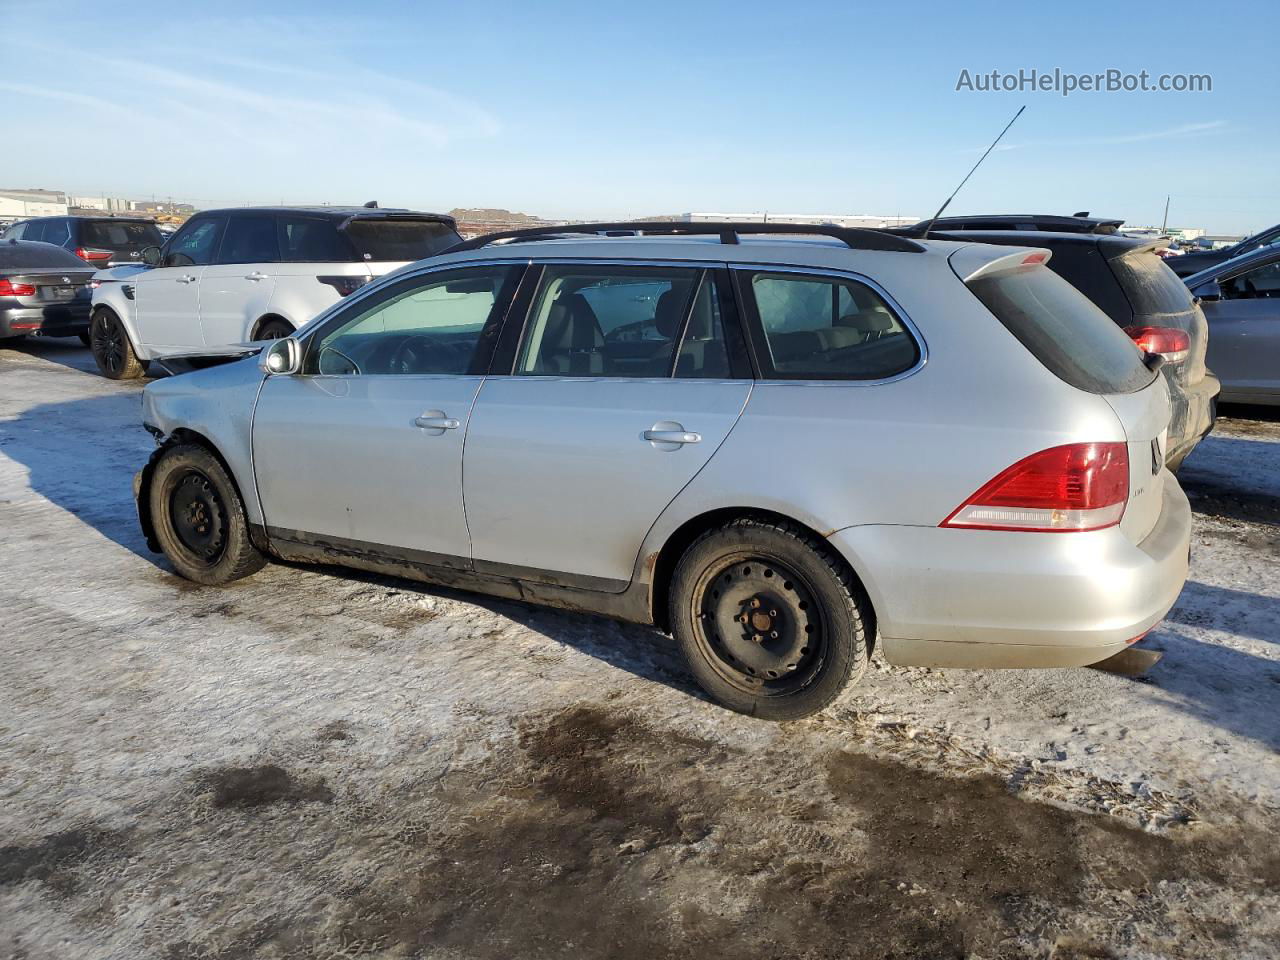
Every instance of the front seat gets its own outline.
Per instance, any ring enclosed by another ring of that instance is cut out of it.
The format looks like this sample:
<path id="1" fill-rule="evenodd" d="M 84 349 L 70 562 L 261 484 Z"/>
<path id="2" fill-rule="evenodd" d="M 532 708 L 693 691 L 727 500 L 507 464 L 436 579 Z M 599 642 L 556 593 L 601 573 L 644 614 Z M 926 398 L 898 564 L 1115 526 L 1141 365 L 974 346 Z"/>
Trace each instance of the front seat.
<path id="1" fill-rule="evenodd" d="M 601 351 L 604 340 L 596 315 L 585 297 L 578 292 L 565 297 L 561 297 L 551 306 L 539 353 L 539 372 L 584 376 L 604 373 L 604 357 Z"/>

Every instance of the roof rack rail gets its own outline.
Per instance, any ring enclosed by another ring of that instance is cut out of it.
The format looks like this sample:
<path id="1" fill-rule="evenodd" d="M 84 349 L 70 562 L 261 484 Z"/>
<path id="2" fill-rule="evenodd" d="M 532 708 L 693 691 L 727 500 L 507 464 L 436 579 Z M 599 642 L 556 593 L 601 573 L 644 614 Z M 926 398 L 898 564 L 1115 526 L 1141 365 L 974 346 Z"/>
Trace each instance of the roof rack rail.
<path id="1" fill-rule="evenodd" d="M 739 244 L 739 235 L 814 235 L 830 237 L 844 242 L 850 249 L 916 253 L 924 252 L 926 248 L 913 240 L 879 230 L 866 228 L 851 228 L 822 224 L 811 225 L 790 223 L 637 221 L 633 222 L 583 223 L 515 229 L 492 233 L 461 242 L 445 252 L 460 252 L 479 249 L 492 244 L 547 239 L 559 239 L 582 235 L 643 235 L 702 236 L 719 235 L 721 244 Z"/>

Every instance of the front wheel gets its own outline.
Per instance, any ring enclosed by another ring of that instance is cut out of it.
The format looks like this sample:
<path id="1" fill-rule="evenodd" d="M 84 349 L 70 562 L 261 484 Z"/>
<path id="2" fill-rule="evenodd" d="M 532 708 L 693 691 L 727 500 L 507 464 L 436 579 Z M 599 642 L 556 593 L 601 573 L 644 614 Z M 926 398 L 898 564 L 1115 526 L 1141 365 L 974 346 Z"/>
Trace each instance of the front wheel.
<path id="1" fill-rule="evenodd" d="M 163 551 L 178 574 L 189 580 L 206 585 L 222 585 L 254 573 L 265 565 L 266 559 L 252 543 L 242 500 L 232 480 L 219 460 L 207 448 L 194 444 L 177 444 L 163 453 L 154 468 L 147 496 L 156 537 Z"/>
<path id="2" fill-rule="evenodd" d="M 703 534 L 688 548 L 676 568 L 670 603 L 670 621 L 676 638 L 698 683 L 716 700 L 734 710 L 765 719 L 788 720 L 808 716 L 830 705 L 845 687 L 859 679 L 867 663 L 867 633 L 872 621 L 869 603 L 843 563 L 821 539 L 790 523 L 743 519 Z"/>
<path id="3" fill-rule="evenodd" d="M 115 380 L 135 379 L 145 374 L 146 366 L 138 357 L 121 320 L 111 309 L 101 307 L 92 315 L 89 333 L 89 345 L 96 363 L 103 376 Z"/>

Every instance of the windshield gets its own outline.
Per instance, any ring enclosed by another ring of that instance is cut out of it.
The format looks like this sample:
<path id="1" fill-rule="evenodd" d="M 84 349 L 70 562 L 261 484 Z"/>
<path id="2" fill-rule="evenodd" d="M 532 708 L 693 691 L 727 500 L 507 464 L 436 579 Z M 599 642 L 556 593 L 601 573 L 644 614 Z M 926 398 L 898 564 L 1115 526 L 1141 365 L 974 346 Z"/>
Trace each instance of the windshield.
<path id="1" fill-rule="evenodd" d="M 124 248 L 138 248 L 161 245 L 163 241 L 162 235 L 156 225 L 149 222 L 107 221 L 85 221 L 81 226 L 81 241 L 85 246 L 117 249 Z"/>
<path id="2" fill-rule="evenodd" d="M 438 254 L 458 242 L 461 238 L 449 224 L 434 220 L 358 218 L 349 222 L 344 231 L 354 246 L 359 257 L 364 260 L 391 262 L 412 262 Z"/>

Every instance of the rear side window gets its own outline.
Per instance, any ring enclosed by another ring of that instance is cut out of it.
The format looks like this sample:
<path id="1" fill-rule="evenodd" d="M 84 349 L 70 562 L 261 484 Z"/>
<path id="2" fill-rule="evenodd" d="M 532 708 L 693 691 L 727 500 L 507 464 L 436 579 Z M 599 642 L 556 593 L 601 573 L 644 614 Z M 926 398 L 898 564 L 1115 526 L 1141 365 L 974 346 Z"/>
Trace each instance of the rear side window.
<path id="1" fill-rule="evenodd" d="M 70 269 L 85 270 L 87 266 L 86 262 L 65 249 L 37 242 L 21 242 L 13 244 L 6 243 L 0 245 L 0 270 L 19 268 L 48 267 L 63 267 Z"/>
<path id="2" fill-rule="evenodd" d="M 135 248 L 141 249 L 147 246 L 161 246 L 163 239 L 157 227 L 153 223 L 118 221 L 85 221 L 80 224 L 80 239 L 82 244 L 91 247 L 102 247 L 114 249 Z"/>
<path id="3" fill-rule="evenodd" d="M 458 242 L 461 237 L 448 225 L 439 221 L 423 220 L 356 218 L 343 229 L 361 260 L 388 262 L 412 262 L 436 255 Z"/>
<path id="4" fill-rule="evenodd" d="M 283 216 L 277 218 L 279 247 L 281 260 L 288 262 L 349 262 L 356 259 L 350 246 L 339 233 L 335 220 L 319 217 Z"/>
<path id="5" fill-rule="evenodd" d="M 895 376 L 912 368 L 921 359 L 919 344 L 886 301 L 870 287 L 850 279 L 765 272 L 745 275 L 755 315 L 751 331 L 761 375 L 765 379 L 879 380 Z"/>
<path id="6" fill-rule="evenodd" d="M 1130 338 L 1080 292 L 1046 267 L 1034 266 L 980 277 L 968 283 L 969 288 L 988 309 L 1044 366 L 1071 386 L 1096 394 L 1129 393 L 1147 386 L 1154 377 Z"/>
<path id="7" fill-rule="evenodd" d="M 1183 282 L 1165 263 L 1161 258 L 1151 251 L 1143 250 L 1111 260 L 1111 267 L 1126 294 L 1135 313 L 1143 316 L 1190 313 L 1193 305 L 1190 291 Z"/>

